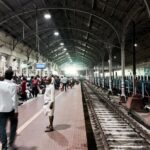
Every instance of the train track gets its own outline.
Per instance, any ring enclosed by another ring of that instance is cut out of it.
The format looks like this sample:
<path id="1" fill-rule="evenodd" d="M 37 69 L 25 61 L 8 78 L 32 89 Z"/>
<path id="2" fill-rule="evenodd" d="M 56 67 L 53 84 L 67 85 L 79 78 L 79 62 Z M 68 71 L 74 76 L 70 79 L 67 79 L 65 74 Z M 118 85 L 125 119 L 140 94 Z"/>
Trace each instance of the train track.
<path id="1" fill-rule="evenodd" d="M 150 150 L 150 136 L 141 129 L 141 127 L 137 126 L 131 119 L 113 105 L 109 100 L 109 103 L 107 99 L 105 102 L 104 97 L 102 97 L 96 93 L 94 89 L 90 87 L 87 83 L 85 84 L 84 82 L 83 87 L 84 95 L 88 108 L 89 114 L 94 132 L 95 137 L 97 145 L 97 149 L 102 150 Z"/>

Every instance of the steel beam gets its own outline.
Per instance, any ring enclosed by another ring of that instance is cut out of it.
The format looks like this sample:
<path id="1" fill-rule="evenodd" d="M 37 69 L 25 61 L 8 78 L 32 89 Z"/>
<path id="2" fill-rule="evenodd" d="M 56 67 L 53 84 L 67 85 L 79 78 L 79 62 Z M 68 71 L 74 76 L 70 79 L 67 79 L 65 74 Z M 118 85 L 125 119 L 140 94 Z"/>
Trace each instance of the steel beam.
<path id="1" fill-rule="evenodd" d="M 88 33 L 96 38 L 95 39 L 95 40 L 101 43 L 105 44 L 109 45 L 108 44 L 112 46 L 113 47 L 119 48 L 120 50 L 120 47 L 111 43 L 110 42 L 99 39 L 100 38 L 97 34 L 96 36 L 95 33 L 93 33 L 90 31 L 85 30 L 85 29 L 73 27 L 58 27 L 57 29 L 60 30 L 71 30 L 69 29 L 84 33 Z M 46 32 L 51 29 L 54 30 L 57 28 L 53 27 L 51 27 L 53 28 L 49 27 L 42 30 L 39 30 L 39 34 L 45 32 Z M 35 33 L 36 32 L 32 32 L 29 36 L 28 34 L 25 39 L 26 39 L 33 36 Z M 21 39 L 20 41 L 22 41 Z"/>
<path id="2" fill-rule="evenodd" d="M 147 10 L 147 12 L 149 16 L 150 19 L 150 7 L 147 2 L 147 0 L 144 0 L 145 5 Z"/>
<path id="3" fill-rule="evenodd" d="M 32 30 L 32 29 L 22 18 L 18 15 L 14 16 L 27 28 L 30 30 Z M 9 10 L 13 12 L 14 12 L 14 9 L 12 8 L 7 4 L 6 3 L 5 1 L 1 0 L 0 1 L 0 3 L 3 5 Z M 45 46 L 46 45 L 40 38 L 38 35 L 36 35 L 42 42 Z"/>
<path id="4" fill-rule="evenodd" d="M 98 19 L 99 20 L 100 20 L 105 23 L 113 30 L 116 35 L 119 42 L 120 44 L 120 38 L 118 30 L 114 27 L 114 25 L 108 21 L 108 20 L 103 17 L 96 15 L 97 14 L 93 11 L 89 12 L 90 11 L 76 9 L 72 8 L 67 8 L 59 7 L 57 8 L 47 7 L 45 8 L 40 8 L 36 10 L 38 11 L 53 10 L 62 10 L 77 11 L 75 12 L 86 14 L 91 15 Z M 34 10 L 29 10 L 27 11 L 13 14 L 8 17 L 0 21 L 0 25 L 2 25 L 2 24 L 7 22 L 9 20 L 14 18 L 15 17 L 20 16 L 24 14 L 25 16 L 25 14 L 29 14 L 34 12 Z"/>

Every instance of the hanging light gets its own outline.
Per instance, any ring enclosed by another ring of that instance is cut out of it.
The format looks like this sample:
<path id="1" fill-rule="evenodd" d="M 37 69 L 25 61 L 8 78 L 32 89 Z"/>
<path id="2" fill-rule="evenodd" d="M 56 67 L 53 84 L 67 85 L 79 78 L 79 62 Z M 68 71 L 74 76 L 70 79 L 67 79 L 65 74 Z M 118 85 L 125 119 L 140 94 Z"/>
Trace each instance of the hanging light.
<path id="1" fill-rule="evenodd" d="M 134 45 L 136 48 L 138 46 L 136 42 Z"/>
<path id="2" fill-rule="evenodd" d="M 63 44 L 65 43 L 60 43 L 61 46 L 65 45 Z"/>
<path id="3" fill-rule="evenodd" d="M 62 50 L 66 51 L 68 49 L 65 48 Z"/>
<path id="4" fill-rule="evenodd" d="M 115 59 L 118 57 L 114 56 L 114 60 Z"/>
<path id="5" fill-rule="evenodd" d="M 59 32 L 55 31 L 54 34 L 55 36 L 59 36 Z"/>
<path id="6" fill-rule="evenodd" d="M 49 13 L 45 13 L 47 14 L 44 14 L 44 18 L 47 19 L 51 19 L 51 15 Z"/>

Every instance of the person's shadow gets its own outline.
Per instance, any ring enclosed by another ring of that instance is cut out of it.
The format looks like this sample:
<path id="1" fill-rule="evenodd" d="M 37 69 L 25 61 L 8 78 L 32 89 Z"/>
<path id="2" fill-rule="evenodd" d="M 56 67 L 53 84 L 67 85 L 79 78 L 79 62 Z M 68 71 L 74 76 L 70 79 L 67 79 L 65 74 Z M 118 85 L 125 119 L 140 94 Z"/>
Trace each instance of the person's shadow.
<path id="1" fill-rule="evenodd" d="M 18 150 L 37 150 L 37 147 L 33 146 L 34 147 L 27 147 L 21 146 L 16 149 Z"/>
<path id="2" fill-rule="evenodd" d="M 54 126 L 54 130 L 64 130 L 71 127 L 70 125 L 64 124 L 62 124 L 58 125 L 60 124 Z"/>
<path id="3" fill-rule="evenodd" d="M 59 132 L 54 130 L 53 132 L 49 132 L 47 133 L 50 139 L 54 141 L 59 145 L 63 147 L 67 147 L 68 145 L 68 141 L 64 135 Z"/>

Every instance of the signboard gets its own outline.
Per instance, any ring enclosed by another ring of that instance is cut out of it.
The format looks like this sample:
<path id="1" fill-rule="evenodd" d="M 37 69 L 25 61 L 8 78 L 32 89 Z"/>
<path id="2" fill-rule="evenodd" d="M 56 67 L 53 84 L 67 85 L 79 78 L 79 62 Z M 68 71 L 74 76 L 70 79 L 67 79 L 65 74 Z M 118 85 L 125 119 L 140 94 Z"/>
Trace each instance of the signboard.
<path id="1" fill-rule="evenodd" d="M 144 74 L 146 75 L 150 75 L 150 67 L 145 67 L 144 70 Z"/>
<path id="2" fill-rule="evenodd" d="M 36 63 L 35 66 L 36 69 L 45 69 L 46 68 L 46 64 L 44 63 Z"/>

